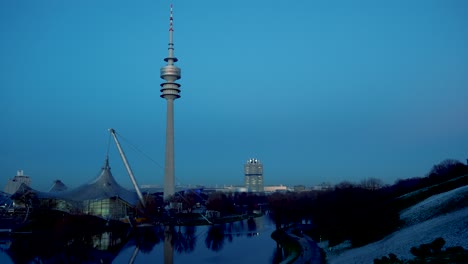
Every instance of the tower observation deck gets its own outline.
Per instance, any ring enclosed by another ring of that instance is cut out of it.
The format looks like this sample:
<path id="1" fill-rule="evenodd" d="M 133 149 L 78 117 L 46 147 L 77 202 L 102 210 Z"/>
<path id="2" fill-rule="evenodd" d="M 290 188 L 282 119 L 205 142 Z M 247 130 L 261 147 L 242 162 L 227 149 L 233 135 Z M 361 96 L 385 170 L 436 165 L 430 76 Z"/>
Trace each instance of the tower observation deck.
<path id="1" fill-rule="evenodd" d="M 160 69 L 160 76 L 165 82 L 161 84 L 161 98 L 166 99 L 167 103 L 167 113 L 166 136 L 165 160 L 164 177 L 164 200 L 166 200 L 175 193 L 175 173 L 174 150 L 174 100 L 180 97 L 180 84 L 176 83 L 175 81 L 181 78 L 181 69 L 173 64 L 179 60 L 174 56 L 173 29 L 173 9 L 171 3 L 170 10 L 169 43 L 168 52 L 168 56 L 163 60 L 168 63 Z"/>

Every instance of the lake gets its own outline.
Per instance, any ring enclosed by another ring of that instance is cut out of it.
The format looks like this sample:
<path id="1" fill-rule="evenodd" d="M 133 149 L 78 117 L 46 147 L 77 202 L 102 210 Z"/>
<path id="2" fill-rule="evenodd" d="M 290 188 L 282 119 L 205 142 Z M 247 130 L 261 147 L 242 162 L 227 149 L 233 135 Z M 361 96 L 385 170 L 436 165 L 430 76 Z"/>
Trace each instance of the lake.
<path id="1" fill-rule="evenodd" d="M 98 234 L 84 234 L 72 237 L 63 237 L 58 229 L 45 234 L 21 234 L 0 237 L 0 263 L 150 263 L 278 263 L 287 256 L 288 252 L 281 248 L 270 236 L 275 228 L 274 223 L 266 216 L 221 225 L 205 226 L 145 227 L 139 228 L 135 231 L 123 230 L 116 232 L 105 232 Z"/>

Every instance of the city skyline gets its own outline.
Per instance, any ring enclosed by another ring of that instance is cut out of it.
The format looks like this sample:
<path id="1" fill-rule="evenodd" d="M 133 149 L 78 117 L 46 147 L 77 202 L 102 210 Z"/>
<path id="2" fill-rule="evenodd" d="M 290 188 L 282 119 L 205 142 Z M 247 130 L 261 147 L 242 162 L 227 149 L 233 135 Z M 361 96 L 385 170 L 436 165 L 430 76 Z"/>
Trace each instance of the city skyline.
<path id="1" fill-rule="evenodd" d="M 357 4 L 348 1 L 324 2 L 298 1 L 292 4 L 281 1 L 239 1 L 226 3 L 207 1 L 174 1 L 175 29 L 175 49 L 185 76 L 181 79 L 183 102 L 175 108 L 175 157 L 177 165 L 176 184 L 243 185 L 243 165 L 249 157 L 257 157 L 265 166 L 264 185 L 314 185 L 324 182 L 359 181 L 372 177 L 391 183 L 398 179 L 423 176 L 436 164 L 447 158 L 456 159 L 464 163 L 468 157 L 468 132 L 466 99 L 468 95 L 468 3 L 464 1 L 395 1 L 389 2 L 361 1 Z M 112 127 L 126 139 L 122 143 L 140 185 L 164 183 L 165 102 L 159 98 L 161 59 L 167 55 L 168 13 L 170 1 L 140 1 L 136 3 L 103 0 L 59 3 L 54 1 L 0 1 L 0 118 L 2 141 L 0 148 L 0 181 L 5 183 L 21 169 L 31 177 L 33 188 L 46 191 L 57 178 L 70 187 L 76 187 L 94 178 L 99 172 L 107 153 L 109 138 L 108 129 Z M 116 180 L 124 186 L 132 186 L 114 145 L 110 145 L 110 165 Z"/>

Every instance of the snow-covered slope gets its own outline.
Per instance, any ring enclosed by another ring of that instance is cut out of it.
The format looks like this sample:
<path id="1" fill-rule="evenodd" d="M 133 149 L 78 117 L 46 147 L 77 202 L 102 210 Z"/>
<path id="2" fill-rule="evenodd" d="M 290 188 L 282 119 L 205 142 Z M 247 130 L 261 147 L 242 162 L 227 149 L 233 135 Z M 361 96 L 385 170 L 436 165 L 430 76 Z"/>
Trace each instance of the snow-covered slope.
<path id="1" fill-rule="evenodd" d="M 418 246 L 423 243 L 429 243 L 438 237 L 442 237 L 446 242 L 445 247 L 457 246 L 461 246 L 468 250 L 468 206 L 466 206 L 468 198 L 468 186 L 464 186 L 448 192 L 433 196 L 409 208 L 401 213 L 400 217 L 406 224 L 403 228 L 381 240 L 359 248 L 346 250 L 336 255 L 331 252 L 327 256 L 329 263 L 373 263 L 374 258 L 380 258 L 391 253 L 395 254 L 401 259 L 410 259 L 414 257 L 410 252 L 410 248 L 414 246 Z"/>
<path id="2" fill-rule="evenodd" d="M 405 223 L 405 226 L 409 226 L 415 224 L 428 220 L 440 215 L 463 208 L 468 207 L 468 186 L 464 186 L 447 192 L 432 196 L 421 202 L 401 212 L 400 217 Z"/>

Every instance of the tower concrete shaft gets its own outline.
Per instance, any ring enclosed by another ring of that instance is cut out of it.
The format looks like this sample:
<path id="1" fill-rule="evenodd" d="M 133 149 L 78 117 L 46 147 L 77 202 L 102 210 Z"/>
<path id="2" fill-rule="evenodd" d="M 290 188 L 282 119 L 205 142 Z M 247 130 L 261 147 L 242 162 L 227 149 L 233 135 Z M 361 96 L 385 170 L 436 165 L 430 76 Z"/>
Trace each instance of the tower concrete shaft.
<path id="1" fill-rule="evenodd" d="M 167 98 L 167 111 L 166 134 L 165 161 L 164 176 L 164 200 L 166 200 L 175 193 L 175 172 L 174 149 L 174 99 L 172 98 Z"/>
<path id="2" fill-rule="evenodd" d="M 174 55 L 173 32 L 173 18 L 172 5 L 171 3 L 170 14 L 169 40 L 168 57 L 163 60 L 167 62 L 167 65 L 161 68 L 159 76 L 167 82 L 161 83 L 161 97 L 167 100 L 167 112 L 166 135 L 165 161 L 164 178 L 164 200 L 166 200 L 175 193 L 175 173 L 174 150 L 174 100 L 180 97 L 180 84 L 176 83 L 175 81 L 181 78 L 181 69 L 173 64 L 178 61 Z"/>

